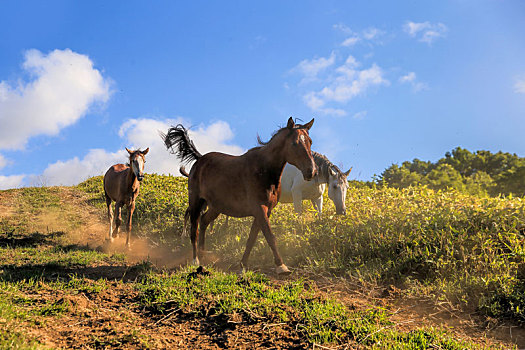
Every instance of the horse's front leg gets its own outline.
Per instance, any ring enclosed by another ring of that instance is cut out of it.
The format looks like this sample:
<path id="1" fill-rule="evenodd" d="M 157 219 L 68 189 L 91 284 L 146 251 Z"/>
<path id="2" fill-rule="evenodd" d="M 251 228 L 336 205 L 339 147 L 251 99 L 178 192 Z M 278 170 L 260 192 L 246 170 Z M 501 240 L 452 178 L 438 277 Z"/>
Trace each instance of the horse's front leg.
<path id="1" fill-rule="evenodd" d="M 294 206 L 294 210 L 297 214 L 301 214 L 302 212 L 302 188 L 299 186 L 295 186 L 297 187 L 292 187 L 292 195 Z"/>
<path id="2" fill-rule="evenodd" d="M 268 209 L 269 208 L 263 205 L 257 212 L 255 218 L 260 224 L 260 226 L 268 244 L 269 244 L 274 256 L 274 261 L 277 267 L 275 271 L 279 274 L 288 274 L 291 272 L 284 263 L 277 249 L 276 240 L 275 236 L 272 232 L 269 221 Z"/>
<path id="3" fill-rule="evenodd" d="M 321 218 L 322 211 L 323 205 L 323 197 L 321 194 L 321 196 L 315 199 L 312 199 L 311 201 L 314 207 L 317 212 L 318 216 L 318 218 Z"/>
<path id="4" fill-rule="evenodd" d="M 111 205 L 112 200 L 106 195 L 106 201 L 108 214 L 109 226 L 109 232 L 107 240 L 112 242 L 113 240 L 113 214 L 112 210 Z"/>
<path id="5" fill-rule="evenodd" d="M 132 219 L 133 213 L 135 209 L 135 202 L 133 199 L 128 207 L 128 211 L 129 211 L 127 223 L 127 232 L 126 245 L 127 249 L 130 249 L 130 240 L 132 224 Z"/>
<path id="6" fill-rule="evenodd" d="M 122 221 L 121 218 L 121 209 L 123 204 L 119 202 L 116 202 L 115 205 L 114 217 L 115 223 L 114 237 L 118 237 L 120 232 L 120 226 Z"/>

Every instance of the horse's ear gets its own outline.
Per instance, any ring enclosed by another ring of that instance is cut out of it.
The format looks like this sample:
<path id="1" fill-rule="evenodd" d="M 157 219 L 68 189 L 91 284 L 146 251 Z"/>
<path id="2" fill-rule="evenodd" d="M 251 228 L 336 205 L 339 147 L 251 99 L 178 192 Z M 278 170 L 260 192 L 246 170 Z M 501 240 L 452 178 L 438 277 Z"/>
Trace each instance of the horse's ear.
<path id="1" fill-rule="evenodd" d="M 329 171 L 330 175 L 334 177 L 335 175 L 336 177 L 336 173 L 330 166 Z"/>
<path id="2" fill-rule="evenodd" d="M 292 118 L 291 116 L 288 120 L 287 124 L 287 128 L 289 129 L 293 129 L 295 125 L 295 123 L 293 119 Z"/>
<path id="3" fill-rule="evenodd" d="M 130 155 L 133 154 L 133 151 L 129 150 L 127 147 L 125 148 L 126 150 Z"/>
<path id="4" fill-rule="evenodd" d="M 352 166 L 348 171 L 344 173 L 345 177 L 348 177 L 350 173 L 353 168 Z"/>
<path id="5" fill-rule="evenodd" d="M 149 151 L 149 147 L 140 153 L 142 153 L 142 155 L 146 155 Z"/>
<path id="6" fill-rule="evenodd" d="M 314 122 L 314 117 L 311 121 L 306 124 L 305 124 L 302 126 L 308 130 L 311 128 Z"/>

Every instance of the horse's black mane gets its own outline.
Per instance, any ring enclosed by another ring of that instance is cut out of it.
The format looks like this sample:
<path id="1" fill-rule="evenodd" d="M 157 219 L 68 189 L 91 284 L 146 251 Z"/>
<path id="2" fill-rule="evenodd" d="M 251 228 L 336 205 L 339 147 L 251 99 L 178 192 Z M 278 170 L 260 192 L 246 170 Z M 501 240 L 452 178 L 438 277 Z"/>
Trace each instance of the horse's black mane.
<path id="1" fill-rule="evenodd" d="M 261 146 L 267 145 L 269 143 L 273 140 L 273 138 L 277 136 L 281 131 L 286 130 L 293 131 L 291 130 L 303 129 L 305 128 L 304 125 L 299 124 L 295 124 L 295 125 L 292 129 L 288 129 L 288 127 L 282 127 L 272 133 L 270 140 L 265 142 L 261 140 L 260 136 L 257 133 L 257 143 Z"/>
<path id="2" fill-rule="evenodd" d="M 347 179 L 344 173 L 324 155 L 314 151 L 312 151 L 312 155 L 316 164 L 318 171 L 316 177 L 321 178 L 328 181 L 329 173 L 330 168 L 335 172 L 337 177 L 341 179 Z"/>

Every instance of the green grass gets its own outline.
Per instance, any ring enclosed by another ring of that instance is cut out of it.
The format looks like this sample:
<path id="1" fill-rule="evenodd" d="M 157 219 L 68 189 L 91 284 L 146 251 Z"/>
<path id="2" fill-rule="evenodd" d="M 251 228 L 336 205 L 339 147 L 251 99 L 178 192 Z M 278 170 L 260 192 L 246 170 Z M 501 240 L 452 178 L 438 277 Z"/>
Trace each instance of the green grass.
<path id="1" fill-rule="evenodd" d="M 463 349 L 478 348 L 475 344 L 454 339 L 441 331 L 429 328 L 416 330 L 408 333 L 398 331 L 385 310 L 378 308 L 357 311 L 349 309 L 338 301 L 324 297 L 303 280 L 289 281 L 277 284 L 261 274 L 249 272 L 240 276 L 211 270 L 209 275 L 198 275 L 193 278 L 190 268 L 174 273 L 149 273 L 135 287 L 140 291 L 139 302 L 145 309 L 154 314 L 164 315 L 175 311 L 201 319 L 216 320 L 216 327 L 240 318 L 245 323 L 263 322 L 270 324 L 283 324 L 296 331 L 311 344 L 361 344 L 368 348 L 387 349 L 426 349 L 431 348 L 454 349 Z"/>
<path id="2" fill-rule="evenodd" d="M 523 321 L 524 300 L 523 295 L 525 256 L 525 201 L 520 198 L 483 198 L 452 191 L 436 191 L 423 187 L 402 189 L 386 188 L 372 188 L 357 185 L 350 188 L 347 195 L 347 216 L 335 216 L 333 204 L 325 198 L 325 211 L 321 219 L 316 219 L 310 205 L 304 202 L 309 210 L 302 216 L 294 215 L 291 205 L 279 204 L 272 214 L 271 225 L 277 237 L 279 250 L 288 265 L 382 285 L 395 284 L 408 293 L 428 295 L 480 310 L 494 316 L 509 317 Z M 186 179 L 156 175 L 147 175 L 141 187 L 134 223 L 138 235 L 148 235 L 164 244 L 187 245 L 189 238 L 179 239 L 186 202 Z M 208 247 L 232 266 L 238 264 L 243 252 L 252 219 L 229 219 L 229 226 L 225 228 L 225 218 L 221 215 L 216 221 L 214 232 L 207 237 Z M 254 267 L 271 266 L 273 258 L 261 234 L 251 256 Z M 98 198 L 102 196 L 101 176 L 82 183 L 78 186 Z"/>
<path id="3" fill-rule="evenodd" d="M 394 284 L 408 294 L 433 296 L 476 308 L 488 315 L 523 321 L 525 267 L 525 203 L 519 198 L 480 198 L 454 192 L 436 192 L 426 188 L 394 189 L 374 189 L 357 185 L 349 190 L 347 201 L 347 217 L 334 216 L 333 204 L 326 202 L 323 218 L 317 219 L 310 207 L 303 216 L 294 215 L 291 205 L 278 205 L 271 218 L 281 254 L 289 266 L 327 275 L 334 275 L 383 286 Z M 191 275 L 191 267 L 172 273 L 153 270 L 148 262 L 129 267 L 138 271 L 139 279 L 126 282 L 137 294 L 135 307 L 157 320 L 173 312 L 182 316 L 210 322 L 217 328 L 240 321 L 246 324 L 279 324 L 312 344 L 361 346 L 373 349 L 477 349 L 481 346 L 460 340 L 442 330 L 424 327 L 409 332 L 398 330 L 388 311 L 377 307 L 352 309 L 318 291 L 313 283 L 303 279 L 275 282 L 260 273 L 251 272 L 241 275 L 221 272 L 210 268 L 210 275 Z M 101 253 L 88 247 L 64 244 L 65 232 L 40 232 L 32 230 L 34 216 L 63 210 L 65 217 L 72 214 L 61 202 L 61 188 L 33 188 L 14 193 L 17 205 L 14 215 L 0 221 L 0 348 L 42 348 L 41 344 L 26 332 L 32 327 L 45 327 L 46 320 L 63 317 L 73 312 L 68 296 L 83 294 L 88 296 L 110 290 L 115 286 L 100 272 L 98 277 L 84 275 L 89 269 L 126 265 L 126 255 Z M 148 174 L 142 185 L 134 221 L 135 233 L 174 248 L 188 245 L 188 237 L 178 237 L 182 230 L 182 216 L 186 208 L 186 179 Z M 222 215 L 208 236 L 208 247 L 226 263 L 236 266 L 241 258 L 252 219 L 230 219 L 228 227 Z M 117 347 L 125 342 L 147 347 L 149 341 L 131 328 L 128 334 L 92 340 L 91 345 Z M 101 176 L 80 184 L 77 188 L 90 194 L 92 203 L 104 214 L 104 206 Z M 273 266 L 271 252 L 261 235 L 250 260 L 254 269 Z"/>

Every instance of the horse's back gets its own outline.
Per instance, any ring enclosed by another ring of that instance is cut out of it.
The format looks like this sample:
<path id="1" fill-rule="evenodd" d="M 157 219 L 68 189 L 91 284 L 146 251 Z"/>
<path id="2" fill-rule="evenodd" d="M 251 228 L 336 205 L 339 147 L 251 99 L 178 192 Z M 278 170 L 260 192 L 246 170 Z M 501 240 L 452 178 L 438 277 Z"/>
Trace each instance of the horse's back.
<path id="1" fill-rule="evenodd" d="M 105 193 L 113 200 L 118 200 L 121 190 L 121 184 L 125 179 L 130 168 L 124 164 L 115 164 L 108 169 L 105 174 L 103 179 L 104 189 Z"/>
<path id="2" fill-rule="evenodd" d="M 313 180 L 309 181 L 304 180 L 301 171 L 296 167 L 291 164 L 287 163 L 284 168 L 281 180 L 281 195 L 280 202 L 285 203 L 290 203 L 294 202 L 293 196 L 295 192 L 301 192 L 301 199 L 316 199 L 324 192 L 325 186 L 322 184 L 317 183 Z"/>

